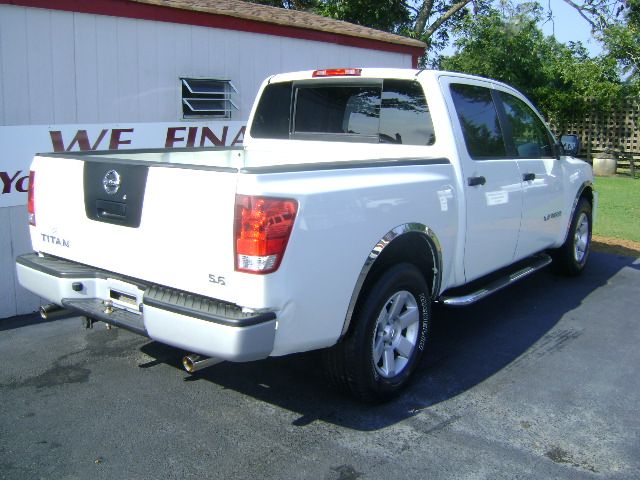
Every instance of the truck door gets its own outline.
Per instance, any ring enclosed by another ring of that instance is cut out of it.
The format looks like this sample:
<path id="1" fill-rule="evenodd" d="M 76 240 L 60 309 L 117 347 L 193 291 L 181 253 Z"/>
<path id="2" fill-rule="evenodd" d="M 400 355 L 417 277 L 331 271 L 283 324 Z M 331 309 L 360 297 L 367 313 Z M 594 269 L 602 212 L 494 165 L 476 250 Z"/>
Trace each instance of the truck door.
<path id="1" fill-rule="evenodd" d="M 444 77 L 444 91 L 450 91 L 453 110 L 452 121 L 460 158 L 466 202 L 466 230 L 464 264 L 466 281 L 470 281 L 513 262 L 520 228 L 522 204 L 522 178 L 517 161 L 509 153 L 496 104 L 495 92 L 488 83 L 466 79 L 462 81 L 449 77 Z"/>
<path id="2" fill-rule="evenodd" d="M 541 119 L 525 101 L 510 93 L 499 91 L 500 105 L 504 112 L 508 142 L 512 143 L 512 147 L 517 159 L 523 179 L 523 203 L 522 218 L 515 258 L 520 259 L 549 247 L 559 238 L 562 225 L 569 221 L 563 216 L 571 213 L 563 212 L 563 171 L 561 163 L 557 158 L 554 151 L 554 139 Z"/>

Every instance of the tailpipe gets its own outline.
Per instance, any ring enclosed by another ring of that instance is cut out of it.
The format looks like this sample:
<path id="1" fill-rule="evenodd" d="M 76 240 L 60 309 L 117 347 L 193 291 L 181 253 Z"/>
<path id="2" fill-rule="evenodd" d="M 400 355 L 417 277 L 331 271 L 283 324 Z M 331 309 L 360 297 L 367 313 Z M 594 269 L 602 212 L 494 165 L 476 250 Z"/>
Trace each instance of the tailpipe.
<path id="1" fill-rule="evenodd" d="M 218 358 L 202 356 L 198 354 L 190 354 L 183 357 L 182 362 L 184 368 L 187 372 L 192 373 L 207 367 L 223 362 L 223 360 Z"/>
<path id="2" fill-rule="evenodd" d="M 74 311 L 64 308 L 56 304 L 52 303 L 53 304 L 42 305 L 39 310 L 40 315 L 42 319 L 47 320 L 54 320 L 72 317 L 78 315 L 78 313 Z"/>

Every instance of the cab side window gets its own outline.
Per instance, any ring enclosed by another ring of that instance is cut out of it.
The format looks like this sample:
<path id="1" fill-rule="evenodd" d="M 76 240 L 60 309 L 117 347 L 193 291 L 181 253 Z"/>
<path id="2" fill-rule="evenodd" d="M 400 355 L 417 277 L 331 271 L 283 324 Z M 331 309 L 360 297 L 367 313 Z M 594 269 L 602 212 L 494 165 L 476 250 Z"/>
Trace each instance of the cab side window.
<path id="1" fill-rule="evenodd" d="M 480 86 L 464 84 L 451 84 L 451 94 L 462 129 L 465 142 L 469 155 L 474 159 L 504 158 L 507 156 L 505 142 L 496 107 L 493 101 L 491 90 Z"/>
<path id="2" fill-rule="evenodd" d="M 518 158 L 554 158 L 553 143 L 548 131 L 544 124 L 529 106 L 517 97 L 500 91 L 502 103 L 507 120 L 510 125 L 511 135 Z"/>

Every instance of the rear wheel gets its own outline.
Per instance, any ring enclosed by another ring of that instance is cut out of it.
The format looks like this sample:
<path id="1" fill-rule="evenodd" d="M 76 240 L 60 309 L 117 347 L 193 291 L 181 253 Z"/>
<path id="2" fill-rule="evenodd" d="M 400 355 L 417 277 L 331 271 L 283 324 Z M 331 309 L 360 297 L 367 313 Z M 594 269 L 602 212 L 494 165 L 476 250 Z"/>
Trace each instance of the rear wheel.
<path id="1" fill-rule="evenodd" d="M 344 388 L 359 399 L 368 402 L 379 402 L 389 399 L 405 387 L 422 356 L 428 336 L 431 304 L 428 286 L 423 276 L 415 266 L 405 263 L 392 267 L 384 273 L 364 295 L 355 312 L 351 329 L 341 342 L 325 352 L 326 367 L 330 378 L 337 385 Z"/>
<path id="2" fill-rule="evenodd" d="M 592 211 L 591 204 L 584 198 L 580 198 L 572 219 L 569 232 L 565 243 L 559 248 L 551 252 L 553 258 L 556 271 L 561 274 L 571 276 L 575 276 L 581 274 L 586 265 L 590 251 L 592 231 Z"/>

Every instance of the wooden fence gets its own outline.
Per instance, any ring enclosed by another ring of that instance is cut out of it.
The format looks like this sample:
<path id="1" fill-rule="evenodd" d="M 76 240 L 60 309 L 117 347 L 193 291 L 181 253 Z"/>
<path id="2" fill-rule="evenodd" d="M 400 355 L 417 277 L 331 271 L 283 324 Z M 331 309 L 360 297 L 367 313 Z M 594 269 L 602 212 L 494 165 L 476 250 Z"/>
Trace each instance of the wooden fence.
<path id="1" fill-rule="evenodd" d="M 629 100 L 619 106 L 615 111 L 603 113 L 594 112 L 582 118 L 576 118 L 565 132 L 578 135 L 581 140 L 581 149 L 579 156 L 591 162 L 596 155 L 605 154 L 614 155 L 618 160 L 618 172 L 623 173 L 640 174 L 640 101 Z"/>

